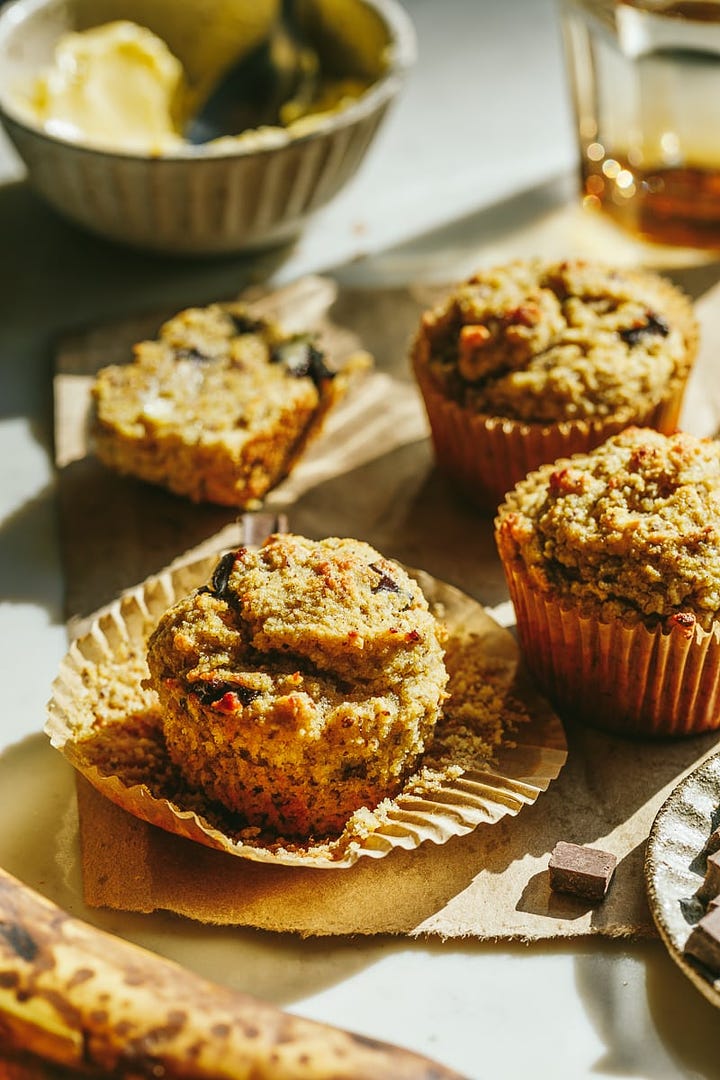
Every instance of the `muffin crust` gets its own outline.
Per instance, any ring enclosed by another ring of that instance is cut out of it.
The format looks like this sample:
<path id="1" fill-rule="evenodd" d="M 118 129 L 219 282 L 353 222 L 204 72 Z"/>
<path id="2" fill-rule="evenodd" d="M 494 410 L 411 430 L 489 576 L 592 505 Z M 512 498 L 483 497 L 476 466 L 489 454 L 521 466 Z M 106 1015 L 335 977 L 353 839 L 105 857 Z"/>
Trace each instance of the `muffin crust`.
<path id="1" fill-rule="evenodd" d="M 498 521 L 499 541 L 508 559 L 521 559 L 537 587 L 573 599 L 603 618 L 641 619 L 649 625 L 667 622 L 690 629 L 696 624 L 709 631 L 720 613 L 720 443 L 683 433 L 666 436 L 649 429 L 629 428 L 592 451 L 541 468 L 515 487 L 501 509 Z"/>
<path id="2" fill-rule="evenodd" d="M 455 289 L 445 302 L 426 314 L 412 349 L 415 366 L 428 370 L 437 387 L 450 399 L 475 413 L 499 416 L 528 423 L 551 423 L 564 420 L 633 419 L 644 415 L 685 381 L 695 353 L 697 329 L 689 301 L 668 281 L 647 271 L 617 269 L 580 260 L 549 263 L 535 258 L 482 271 Z"/>

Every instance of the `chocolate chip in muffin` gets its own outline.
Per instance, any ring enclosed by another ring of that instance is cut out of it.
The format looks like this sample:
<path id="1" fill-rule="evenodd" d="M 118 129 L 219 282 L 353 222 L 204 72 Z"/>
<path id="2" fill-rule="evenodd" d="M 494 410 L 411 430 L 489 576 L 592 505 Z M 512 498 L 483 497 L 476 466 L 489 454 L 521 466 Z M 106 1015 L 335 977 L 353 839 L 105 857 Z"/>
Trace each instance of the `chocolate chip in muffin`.
<path id="1" fill-rule="evenodd" d="M 266 324 L 260 319 L 254 318 L 250 315 L 236 312 L 230 313 L 229 311 L 228 316 L 234 333 L 239 336 L 256 333 L 264 329 Z"/>
<path id="2" fill-rule="evenodd" d="M 316 385 L 326 379 L 332 379 L 335 375 L 326 366 L 323 353 L 318 349 L 307 336 L 298 336 L 274 347 L 271 351 L 270 358 L 271 362 L 284 365 L 288 373 L 294 377 L 299 378 L 309 376 Z"/>
<path id="3" fill-rule="evenodd" d="M 623 329 L 619 331 L 619 335 L 625 343 L 632 347 L 641 342 L 646 336 L 655 335 L 666 337 L 670 332 L 669 324 L 665 318 L 650 311 L 647 311 L 646 322 Z"/>
<path id="4" fill-rule="evenodd" d="M 233 695 L 241 706 L 246 706 L 259 697 L 262 691 L 247 686 L 216 679 L 195 681 L 190 687 L 191 692 L 196 696 L 203 705 L 213 705 L 220 701 L 228 694 Z"/>
<path id="5" fill-rule="evenodd" d="M 381 591 L 400 593 L 400 588 L 396 581 L 377 564 L 373 563 L 369 567 L 379 575 L 378 583 L 372 587 L 371 591 L 374 593 Z"/>
<path id="6" fill-rule="evenodd" d="M 190 348 L 185 348 L 177 349 L 175 355 L 178 360 L 189 360 L 194 363 L 207 363 L 213 358 L 194 347 Z"/>
<path id="7" fill-rule="evenodd" d="M 212 576 L 212 592 L 220 599 L 226 598 L 230 576 L 236 559 L 236 551 L 230 551 L 223 555 L 216 566 Z"/>

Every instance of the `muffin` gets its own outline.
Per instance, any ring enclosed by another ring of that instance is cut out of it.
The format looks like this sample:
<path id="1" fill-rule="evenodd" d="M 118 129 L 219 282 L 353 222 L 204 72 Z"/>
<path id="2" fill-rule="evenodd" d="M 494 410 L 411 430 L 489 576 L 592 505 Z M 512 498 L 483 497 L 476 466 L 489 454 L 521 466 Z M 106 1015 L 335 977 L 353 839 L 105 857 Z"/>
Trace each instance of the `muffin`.
<path id="1" fill-rule="evenodd" d="M 361 541 L 335 538 L 314 541 L 290 534 L 274 534 L 258 549 L 241 548 L 221 558 L 210 583 L 174 604 L 161 619 L 148 644 L 150 683 L 158 693 L 167 751 L 187 782 L 252 826 L 292 838 L 338 834 L 354 811 L 395 795 L 414 770 L 433 733 L 446 693 L 447 676 L 442 645 L 443 632 L 418 585 L 398 566 Z"/>
<path id="2" fill-rule="evenodd" d="M 326 412 L 346 389 L 348 377 L 364 363 L 359 358 L 338 372 L 331 371 L 311 335 L 287 335 L 275 324 L 256 317 L 242 304 L 215 304 L 183 311 L 162 326 L 157 339 L 135 345 L 133 362 L 102 368 L 93 384 L 93 443 L 96 456 L 110 468 L 166 488 L 192 500 L 241 507 L 251 506 L 290 471 L 312 436 L 319 431 Z"/>
<path id="3" fill-rule="evenodd" d="M 531 672 L 562 715 L 603 728 L 636 735 L 688 735 L 720 727 L 720 443 L 683 433 L 669 435 L 633 426 L 593 450 L 540 468 L 521 481 L 508 495 L 496 518 L 496 537 L 516 615 L 519 644 Z"/>
<path id="4" fill-rule="evenodd" d="M 648 271 L 618 269 L 581 260 L 550 262 L 534 259 L 483 270 L 453 290 L 444 302 L 424 314 L 412 347 L 412 365 L 426 405 L 438 464 L 476 504 L 494 511 L 505 493 L 528 472 L 557 458 L 590 449 L 631 424 L 647 426 L 669 433 L 676 428 L 686 382 L 697 348 L 697 326 L 689 300 L 670 282 Z"/>

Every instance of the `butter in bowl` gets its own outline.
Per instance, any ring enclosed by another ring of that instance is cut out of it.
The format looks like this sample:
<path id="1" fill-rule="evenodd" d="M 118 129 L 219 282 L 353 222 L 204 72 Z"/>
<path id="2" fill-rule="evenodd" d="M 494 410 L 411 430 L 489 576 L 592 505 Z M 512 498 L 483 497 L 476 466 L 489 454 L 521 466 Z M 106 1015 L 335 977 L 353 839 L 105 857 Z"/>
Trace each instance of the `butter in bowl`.
<path id="1" fill-rule="evenodd" d="M 211 255 L 263 248 L 289 240 L 300 231 L 311 213 L 329 201 L 356 171 L 415 57 L 415 37 L 409 18 L 394 0 L 300 0 L 291 8 L 274 0 L 261 2 L 214 0 L 182 6 L 165 0 L 14 0 L 0 15 L 0 119 L 27 168 L 29 183 L 56 209 L 76 223 L 111 240 L 164 253 Z"/>

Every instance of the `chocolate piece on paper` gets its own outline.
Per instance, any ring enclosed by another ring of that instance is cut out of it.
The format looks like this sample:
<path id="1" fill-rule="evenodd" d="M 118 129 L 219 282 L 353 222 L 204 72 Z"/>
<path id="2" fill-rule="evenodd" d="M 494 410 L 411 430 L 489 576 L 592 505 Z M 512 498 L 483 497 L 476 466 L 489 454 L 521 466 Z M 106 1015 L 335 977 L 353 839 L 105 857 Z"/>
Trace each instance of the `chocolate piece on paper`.
<path id="1" fill-rule="evenodd" d="M 684 947 L 684 952 L 700 962 L 715 975 L 720 974 L 720 907 L 715 907 L 705 914 L 693 928 Z"/>
<path id="2" fill-rule="evenodd" d="M 590 901 L 600 901 L 605 897 L 611 882 L 617 863 L 617 858 L 612 854 L 601 850 L 565 842 L 559 840 L 552 852 L 548 864 L 550 880 L 550 886 L 553 891 L 567 893 Z"/>
<path id="3" fill-rule="evenodd" d="M 704 880 L 698 891 L 698 897 L 706 903 L 710 900 L 720 895 L 720 851 L 717 851 L 707 857 L 706 864 L 706 868 Z"/>
<path id="4" fill-rule="evenodd" d="M 708 856 L 720 850 L 720 826 L 718 826 L 711 833 L 705 846 L 705 852 Z"/>

